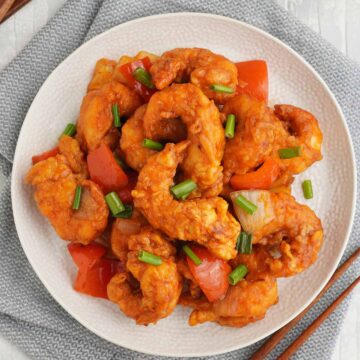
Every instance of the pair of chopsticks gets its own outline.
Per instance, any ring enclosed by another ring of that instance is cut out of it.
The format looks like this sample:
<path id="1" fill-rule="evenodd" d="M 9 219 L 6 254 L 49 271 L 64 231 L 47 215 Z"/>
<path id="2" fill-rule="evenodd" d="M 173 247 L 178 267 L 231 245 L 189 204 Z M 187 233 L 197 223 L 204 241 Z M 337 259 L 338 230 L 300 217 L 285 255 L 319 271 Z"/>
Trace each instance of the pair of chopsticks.
<path id="1" fill-rule="evenodd" d="M 335 271 L 335 272 L 329 281 L 323 289 L 307 308 L 285 326 L 272 335 L 268 341 L 256 352 L 253 355 L 249 360 L 263 360 L 273 349 L 288 333 L 304 316 L 314 304 L 316 304 L 322 296 L 343 274 L 356 259 L 360 254 L 360 247 Z M 347 289 L 343 291 L 335 301 L 315 320 L 278 358 L 278 360 L 285 360 L 290 358 L 297 350 L 336 308 L 356 286 L 360 281 L 360 275 Z"/>
<path id="2" fill-rule="evenodd" d="M 31 0 L 0 0 L 0 24 L 11 16 Z"/>

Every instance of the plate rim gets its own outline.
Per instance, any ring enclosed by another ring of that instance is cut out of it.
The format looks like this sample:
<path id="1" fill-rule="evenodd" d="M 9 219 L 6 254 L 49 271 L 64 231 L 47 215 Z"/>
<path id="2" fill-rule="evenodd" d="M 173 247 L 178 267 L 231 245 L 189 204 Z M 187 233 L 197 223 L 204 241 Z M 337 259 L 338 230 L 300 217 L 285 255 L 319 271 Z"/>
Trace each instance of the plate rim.
<path id="1" fill-rule="evenodd" d="M 340 261 L 349 242 L 355 216 L 357 192 L 357 170 L 353 143 L 349 128 L 341 108 L 335 96 L 326 83 L 313 67 L 299 54 L 288 45 L 279 39 L 264 30 L 240 20 L 225 16 L 210 13 L 194 12 L 172 12 L 141 17 L 118 24 L 88 40 L 77 48 L 57 65 L 41 85 L 28 110 L 21 127 L 18 137 L 15 151 L 13 159 L 13 170 L 11 176 L 11 197 L 13 217 L 17 233 L 23 250 L 33 270 L 52 297 L 68 314 L 84 327 L 96 335 L 114 345 L 123 347 L 132 351 L 145 354 L 159 356 L 193 357 L 218 355 L 242 349 L 264 339 L 286 325 L 305 309 L 316 297 L 324 287 L 335 271 Z M 14 176 L 17 165 L 17 159 L 19 151 L 18 141 L 22 134 L 24 125 L 28 118 L 28 114 L 33 104 L 37 99 L 44 85 L 65 62 L 71 61 L 71 58 L 93 41 L 97 40 L 122 27 L 144 21 L 167 17 L 176 17 L 174 16 L 201 17 L 216 19 L 237 24 L 261 35 L 283 47 L 299 60 L 315 77 L 329 96 L 336 109 L 343 124 L 350 148 L 351 165 L 353 170 L 352 187 L 353 185 L 351 211 L 349 225 L 344 236 L 345 240 L 333 264 L 331 269 L 320 285 L 309 299 L 290 316 L 262 335 L 253 338 L 240 346 L 231 346 L 224 352 L 223 350 L 217 351 L 204 352 L 200 354 L 195 352 L 188 352 L 181 355 L 169 352 L 165 352 L 157 353 L 149 351 L 139 350 L 125 344 L 120 344 L 110 339 L 103 335 L 80 319 L 75 312 L 68 310 L 66 303 L 61 298 L 54 295 L 48 286 L 47 281 L 43 279 L 32 260 L 28 255 L 26 242 L 21 239 L 18 229 L 18 221 L 15 215 L 15 210 L 17 206 L 15 202 L 16 197 Z"/>

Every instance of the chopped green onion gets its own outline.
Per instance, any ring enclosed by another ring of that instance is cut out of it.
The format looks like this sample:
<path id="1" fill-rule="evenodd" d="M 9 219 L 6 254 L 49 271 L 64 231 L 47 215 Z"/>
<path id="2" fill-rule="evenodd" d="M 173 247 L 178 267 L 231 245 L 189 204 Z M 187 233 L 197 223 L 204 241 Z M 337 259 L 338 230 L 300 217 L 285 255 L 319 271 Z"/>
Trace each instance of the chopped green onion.
<path id="1" fill-rule="evenodd" d="M 193 190 L 197 189 L 197 185 L 193 180 L 189 179 L 186 180 L 178 184 L 171 187 L 170 191 L 176 199 L 178 199 L 185 200 L 190 194 Z"/>
<path id="2" fill-rule="evenodd" d="M 146 70 L 140 67 L 138 67 L 132 74 L 134 78 L 142 84 L 149 88 L 153 89 L 154 88 L 154 84 L 152 83 L 151 74 Z"/>
<path id="3" fill-rule="evenodd" d="M 234 89 L 233 89 L 230 87 L 224 85 L 218 84 L 212 84 L 211 86 L 210 84 L 210 89 L 216 92 L 222 92 L 231 94 L 234 93 Z"/>
<path id="4" fill-rule="evenodd" d="M 112 110 L 114 125 L 116 127 L 121 127 L 120 115 L 119 114 L 118 104 L 113 104 L 112 106 Z"/>
<path id="5" fill-rule="evenodd" d="M 125 204 L 124 203 L 125 210 L 122 211 L 113 217 L 120 218 L 131 218 L 133 211 L 133 207 L 131 205 Z"/>
<path id="6" fill-rule="evenodd" d="M 186 246 L 183 246 L 183 250 L 186 254 L 197 266 L 201 264 L 202 262 L 202 261 L 193 251 L 188 245 L 184 245 Z"/>
<path id="7" fill-rule="evenodd" d="M 150 139 L 145 138 L 143 141 L 143 147 L 150 149 L 159 151 L 163 149 L 164 145 L 160 143 L 152 140 Z"/>
<path id="8" fill-rule="evenodd" d="M 243 264 L 241 264 L 235 268 L 228 276 L 229 283 L 232 285 L 236 285 L 238 282 L 244 278 L 248 271 L 247 266 Z"/>
<path id="9" fill-rule="evenodd" d="M 162 264 L 162 260 L 160 257 L 143 250 L 141 250 L 138 255 L 138 259 L 143 262 L 146 263 L 153 265 L 158 266 Z"/>
<path id="10" fill-rule="evenodd" d="M 301 154 L 301 148 L 299 147 L 291 147 L 293 148 L 289 148 L 279 149 L 278 151 L 279 157 L 282 159 L 288 159 L 300 156 Z"/>
<path id="11" fill-rule="evenodd" d="M 312 183 L 310 179 L 303 181 L 302 185 L 303 193 L 305 199 L 312 199 L 313 197 L 313 192 Z"/>
<path id="12" fill-rule="evenodd" d="M 251 202 L 242 195 L 239 195 L 235 200 L 237 205 L 246 212 L 251 215 L 257 210 L 257 206 Z"/>
<path id="13" fill-rule="evenodd" d="M 75 134 L 76 130 L 76 126 L 74 124 L 70 123 L 68 123 L 62 135 L 70 136 L 71 137 Z"/>
<path id="14" fill-rule="evenodd" d="M 235 115 L 233 114 L 228 114 L 227 117 L 225 131 L 225 136 L 228 138 L 232 138 L 234 137 L 235 127 Z"/>
<path id="15" fill-rule="evenodd" d="M 74 210 L 78 210 L 80 206 L 81 197 L 82 193 L 82 188 L 81 186 L 77 186 L 75 192 L 75 194 L 72 207 Z"/>
<path id="16" fill-rule="evenodd" d="M 239 236 L 238 239 L 236 248 L 239 253 L 244 254 L 251 254 L 252 250 L 252 235 L 242 231 Z"/>
<path id="17" fill-rule="evenodd" d="M 107 204 L 110 209 L 113 216 L 117 216 L 117 215 L 125 210 L 125 206 L 123 204 L 121 200 L 116 192 L 110 192 L 105 196 L 105 200 Z"/>

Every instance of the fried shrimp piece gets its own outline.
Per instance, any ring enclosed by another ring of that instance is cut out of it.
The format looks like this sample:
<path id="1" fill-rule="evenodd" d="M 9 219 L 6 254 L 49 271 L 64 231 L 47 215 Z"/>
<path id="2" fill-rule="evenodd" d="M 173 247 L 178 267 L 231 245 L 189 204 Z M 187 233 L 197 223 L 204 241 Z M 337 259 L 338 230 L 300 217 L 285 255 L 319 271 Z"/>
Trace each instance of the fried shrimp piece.
<path id="1" fill-rule="evenodd" d="M 108 83 L 112 80 L 114 71 L 116 65 L 116 61 L 104 58 L 97 60 L 92 78 L 88 86 L 87 90 L 88 92 L 94 90 L 99 89 L 104 85 Z"/>
<path id="2" fill-rule="evenodd" d="M 224 299 L 215 302 L 206 306 L 201 303 L 199 307 L 192 312 L 189 319 L 189 324 L 192 326 L 210 321 L 219 323 L 224 326 L 241 327 L 264 318 L 267 311 L 271 306 L 277 303 L 278 299 L 278 293 L 276 280 L 269 276 L 263 276 L 265 277 L 254 280 L 243 279 L 234 286 L 230 286 Z M 194 302 L 193 305 L 197 306 L 198 302 Z"/>
<path id="3" fill-rule="evenodd" d="M 243 191 L 232 193 L 232 198 L 240 193 L 258 206 L 257 214 L 256 218 L 250 220 L 248 216 L 243 213 L 243 210 L 236 208 L 240 221 L 245 230 L 253 233 L 253 244 L 259 244 L 254 249 L 253 253 L 249 255 L 239 254 L 235 260 L 239 263 L 245 263 L 252 272 L 269 273 L 276 277 L 285 277 L 294 275 L 303 271 L 313 264 L 316 260 L 323 242 L 323 228 L 320 220 L 310 208 L 296 202 L 295 198 L 288 194 L 284 193 L 274 193 L 266 191 Z"/>
<path id="4" fill-rule="evenodd" d="M 182 286 L 181 278 L 178 272 L 174 257 L 176 250 L 160 233 L 148 226 L 142 229 L 138 234 L 130 236 L 128 244 L 129 250 L 127 264 L 127 269 L 131 274 L 140 284 L 140 289 L 134 288 L 131 283 L 131 276 L 127 273 L 118 274 L 113 277 L 109 283 L 107 289 L 109 299 L 118 304 L 119 308 L 128 316 L 136 320 L 137 324 L 146 325 L 150 323 L 155 323 L 159 320 L 166 317 L 172 313 L 178 301 L 181 292 Z M 137 256 L 141 250 L 147 251 L 162 258 L 162 264 L 158 266 L 151 265 L 140 261 Z"/>
<path id="5" fill-rule="evenodd" d="M 135 207 L 139 209 L 153 227 L 162 231 L 171 238 L 196 242 L 206 247 L 218 257 L 226 260 L 236 257 L 235 245 L 237 237 L 240 231 L 240 225 L 228 211 L 228 205 L 226 201 L 219 197 L 181 201 L 175 200 L 169 190 L 172 185 L 177 166 L 184 158 L 189 141 L 176 144 L 167 144 L 164 150 L 150 157 L 140 173 L 136 187 L 132 192 Z"/>
<path id="6" fill-rule="evenodd" d="M 154 94 L 150 100 L 144 116 L 144 128 L 146 137 L 156 140 L 159 140 L 162 136 L 162 130 L 159 124 L 162 119 L 172 119 L 180 117 L 182 121 L 187 127 L 187 135 L 190 142 L 186 156 L 181 166 L 184 171 L 186 178 L 192 178 L 197 184 L 200 192 L 203 197 L 211 197 L 216 196 L 222 191 L 222 171 L 221 160 L 223 156 L 225 143 L 224 132 L 220 119 L 220 115 L 217 108 L 202 92 L 199 88 L 191 84 L 175 84 L 170 87 Z"/>
<path id="7" fill-rule="evenodd" d="M 155 61 L 150 70 L 151 75 L 156 88 L 161 90 L 170 85 L 173 81 L 178 82 L 189 82 L 201 88 L 207 97 L 215 100 L 216 103 L 222 104 L 234 95 L 238 83 L 237 70 L 235 64 L 223 56 L 214 53 L 207 49 L 195 48 L 178 48 L 162 53 L 162 56 Z M 215 92 L 209 88 L 213 84 L 224 85 L 234 90 L 233 94 L 221 92 Z"/>
<path id="8" fill-rule="evenodd" d="M 107 225 L 108 213 L 108 208 L 105 202 L 104 197 L 98 185 L 89 180 L 85 180 L 80 176 L 74 175 L 66 158 L 62 155 L 57 155 L 34 165 L 26 175 L 25 182 L 35 186 L 35 199 L 39 209 L 42 214 L 47 217 L 57 233 L 62 239 L 84 244 L 88 244 L 100 235 Z M 82 188 L 82 192 L 80 208 L 74 211 L 72 208 L 76 188 L 79 184 Z"/>
<path id="9" fill-rule="evenodd" d="M 223 163 L 224 169 L 224 184 L 228 182 L 233 174 L 244 174 L 255 170 L 269 158 L 278 160 L 280 169 L 279 181 L 275 182 L 277 186 L 291 183 L 293 175 L 301 172 L 322 158 L 321 153 L 322 134 L 316 119 L 312 114 L 301 109 L 290 105 L 275 105 L 275 110 L 268 108 L 265 103 L 244 95 L 239 95 L 228 101 L 222 110 L 226 114 L 235 114 L 237 122 L 234 138 L 229 140 L 226 144 Z M 278 152 L 280 148 L 300 147 L 301 151 L 300 156 L 289 159 L 280 159 Z"/>
<path id="10" fill-rule="evenodd" d="M 84 179 L 88 178 L 88 170 L 86 161 L 84 157 L 84 153 L 81 151 L 79 142 L 75 139 L 71 137 L 63 135 L 60 139 L 58 145 L 59 153 L 65 156 L 66 159 L 73 173 L 81 175 Z"/>
<path id="11" fill-rule="evenodd" d="M 143 105 L 137 109 L 132 117 L 128 119 L 122 128 L 122 134 L 120 140 L 120 147 L 125 156 L 126 163 L 132 168 L 137 171 L 140 171 L 145 164 L 148 158 L 158 152 L 143 146 L 143 141 L 145 137 L 143 126 L 143 120 L 147 105 Z M 186 137 L 186 130 L 180 119 L 175 119 L 172 121 L 163 121 L 160 125 L 163 141 L 170 140 L 176 142 L 184 140 Z"/>
<path id="12" fill-rule="evenodd" d="M 142 227 L 148 224 L 146 220 L 138 210 L 134 208 L 131 218 L 129 219 L 118 218 L 113 222 L 111 232 L 110 238 L 111 244 L 111 248 L 115 255 L 121 260 L 124 265 L 127 261 L 128 247 L 128 243 L 130 235 L 138 234 L 141 230 Z"/>
<path id="13" fill-rule="evenodd" d="M 128 88 L 124 84 L 113 81 L 106 84 L 99 89 L 91 91 L 84 97 L 81 107 L 77 127 L 77 137 L 80 142 L 82 149 L 86 151 L 90 151 L 95 149 L 103 142 L 107 144 L 112 148 L 116 147 L 118 140 L 118 132 L 113 126 L 112 105 L 117 104 L 120 116 L 130 116 L 141 104 L 141 100 L 138 94 Z"/>

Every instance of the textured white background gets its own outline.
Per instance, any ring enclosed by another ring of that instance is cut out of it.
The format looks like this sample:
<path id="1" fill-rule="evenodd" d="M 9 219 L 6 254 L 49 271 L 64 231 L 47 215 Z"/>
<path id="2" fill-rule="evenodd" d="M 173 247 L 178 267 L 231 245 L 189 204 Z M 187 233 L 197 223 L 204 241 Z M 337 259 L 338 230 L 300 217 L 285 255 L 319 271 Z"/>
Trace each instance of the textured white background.
<path id="1" fill-rule="evenodd" d="M 318 32 L 340 50 L 355 60 L 360 62 L 360 42 L 358 36 L 360 29 L 360 0 L 275 0 L 313 29 Z M 4 67 L 22 48 L 39 28 L 44 25 L 47 21 L 66 0 L 34 0 L 13 17 L 0 26 L 0 69 Z M 360 288 L 354 292 L 353 301 L 335 351 L 333 360 L 345 360 L 360 359 Z M 20 353 L 5 341 L 0 339 L 0 359 L 19 359 L 23 358 Z"/>

